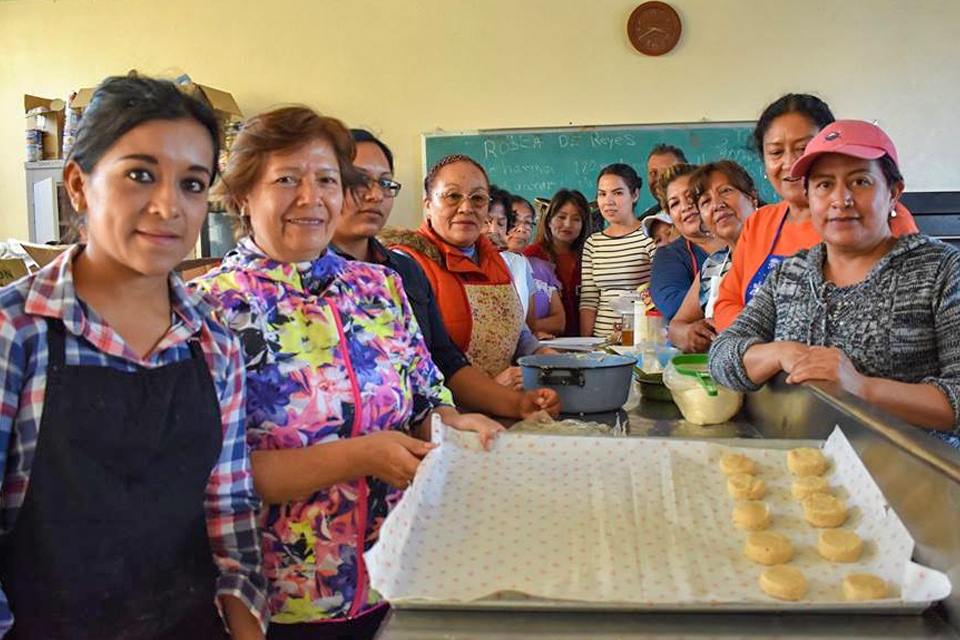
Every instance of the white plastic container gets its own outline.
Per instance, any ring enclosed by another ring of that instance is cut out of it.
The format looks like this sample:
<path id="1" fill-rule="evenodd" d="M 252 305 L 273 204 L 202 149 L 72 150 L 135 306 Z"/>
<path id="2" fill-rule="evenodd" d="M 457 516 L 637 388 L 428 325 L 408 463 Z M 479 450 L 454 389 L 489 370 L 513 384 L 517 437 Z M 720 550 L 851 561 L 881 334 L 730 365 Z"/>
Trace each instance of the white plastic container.
<path id="1" fill-rule="evenodd" d="M 743 394 L 731 390 L 715 384 L 706 371 L 706 355 L 697 355 L 677 356 L 670 361 L 663 373 L 663 383 L 670 390 L 675 402 L 686 420 L 697 425 L 709 425 L 723 423 L 735 416 L 742 406 Z M 699 376 L 679 372 L 675 363 L 682 358 L 695 364 L 683 364 L 684 370 L 695 370 Z"/>

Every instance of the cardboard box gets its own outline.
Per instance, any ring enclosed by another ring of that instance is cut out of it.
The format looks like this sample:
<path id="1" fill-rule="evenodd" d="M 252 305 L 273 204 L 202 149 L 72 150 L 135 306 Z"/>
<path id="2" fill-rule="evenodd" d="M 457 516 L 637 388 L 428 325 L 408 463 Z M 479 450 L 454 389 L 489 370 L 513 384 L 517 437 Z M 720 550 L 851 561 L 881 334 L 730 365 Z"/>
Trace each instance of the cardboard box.
<path id="1" fill-rule="evenodd" d="M 89 104 L 95 91 L 95 88 L 82 88 L 77 91 L 71 99 L 69 108 L 81 111 L 86 108 Z"/>
<path id="2" fill-rule="evenodd" d="M 10 258 L 6 259 L 0 259 L 0 287 L 5 286 L 27 275 L 30 273 L 24 260 L 15 258 Z"/>
<path id="3" fill-rule="evenodd" d="M 72 245 L 42 245 L 21 241 L 19 244 L 23 249 L 37 264 L 41 269 L 52 262 L 64 251 L 70 249 Z"/>
<path id="4" fill-rule="evenodd" d="M 209 104 L 220 120 L 228 121 L 234 118 L 243 118 L 242 113 L 234 98 L 230 93 L 201 84 L 194 84 L 187 75 L 177 79 L 177 83 L 185 93 L 202 100 Z M 77 91 L 70 104 L 70 108 L 82 111 L 88 106 L 92 98 L 95 88 L 82 88 Z"/>
<path id="5" fill-rule="evenodd" d="M 56 160 L 61 158 L 61 151 L 64 121 L 65 101 L 58 99 L 51 99 L 25 94 L 24 103 L 27 130 L 36 129 L 43 131 L 43 160 Z"/>
<path id="6" fill-rule="evenodd" d="M 185 260 L 176 267 L 176 270 L 184 281 L 188 282 L 203 275 L 221 263 L 221 258 L 201 258 L 199 259 Z"/>
<path id="7" fill-rule="evenodd" d="M 229 121 L 235 118 L 242 118 L 243 114 L 235 100 L 231 94 L 227 92 L 204 85 L 188 82 L 186 92 L 194 97 L 208 102 L 219 119 L 223 121 Z"/>

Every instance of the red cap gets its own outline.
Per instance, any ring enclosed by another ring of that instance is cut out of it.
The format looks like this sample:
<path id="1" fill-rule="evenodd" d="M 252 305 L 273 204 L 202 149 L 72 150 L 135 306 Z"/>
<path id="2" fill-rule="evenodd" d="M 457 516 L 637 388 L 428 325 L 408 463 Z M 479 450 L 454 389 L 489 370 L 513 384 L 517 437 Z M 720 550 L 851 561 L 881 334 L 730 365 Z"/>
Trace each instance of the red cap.
<path id="1" fill-rule="evenodd" d="M 796 161 L 791 169 L 791 176 L 795 178 L 805 177 L 814 161 L 822 155 L 829 153 L 837 153 L 863 159 L 874 160 L 888 155 L 899 168 L 897 152 L 892 141 L 879 127 L 868 122 L 857 120 L 838 120 L 825 127 L 808 143 L 802 157 Z"/>

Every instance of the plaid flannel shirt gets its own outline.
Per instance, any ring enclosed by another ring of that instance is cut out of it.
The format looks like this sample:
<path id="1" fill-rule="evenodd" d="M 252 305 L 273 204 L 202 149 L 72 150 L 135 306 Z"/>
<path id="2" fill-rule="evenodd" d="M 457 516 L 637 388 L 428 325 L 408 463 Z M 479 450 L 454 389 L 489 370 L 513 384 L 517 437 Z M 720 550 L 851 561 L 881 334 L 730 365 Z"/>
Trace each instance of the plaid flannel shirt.
<path id="1" fill-rule="evenodd" d="M 238 338 L 211 318 L 211 307 L 198 293 L 187 290 L 178 276 L 172 273 L 169 279 L 173 314 L 170 329 L 144 361 L 129 349 L 115 331 L 91 308 L 77 298 L 72 271 L 73 258 L 83 249 L 75 247 L 38 272 L 0 290 L 0 482 L 0 537 L 12 530 L 27 490 L 43 409 L 48 362 L 47 320 L 62 320 L 66 333 L 65 357 L 67 365 L 104 366 L 131 373 L 139 367 L 155 368 L 192 357 L 188 340 L 197 335 L 217 392 L 222 422 L 222 449 L 207 484 L 204 502 L 210 544 L 219 573 L 216 588 L 218 596 L 231 595 L 240 599 L 266 628 L 267 621 L 266 584 L 261 571 L 261 551 L 256 516 L 260 504 L 253 487 L 245 436 L 244 369 Z M 0 584 L 0 636 L 5 635 L 15 620 Z"/>

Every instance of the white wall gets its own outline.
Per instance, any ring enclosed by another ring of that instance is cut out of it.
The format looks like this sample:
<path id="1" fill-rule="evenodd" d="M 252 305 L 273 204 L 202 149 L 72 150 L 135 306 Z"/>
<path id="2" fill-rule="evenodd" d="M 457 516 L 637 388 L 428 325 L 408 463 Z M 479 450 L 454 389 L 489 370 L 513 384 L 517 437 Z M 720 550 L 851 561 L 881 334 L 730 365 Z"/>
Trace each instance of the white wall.
<path id="1" fill-rule="evenodd" d="M 898 145 L 909 190 L 960 190 L 960 129 L 955 118 L 960 100 L 960 1 L 951 0 L 673 0 L 684 22 L 684 34 L 676 50 L 658 59 L 634 53 L 625 36 L 625 22 L 636 3 L 614 0 L 255 0 L 0 0 L 0 237 L 26 235 L 22 93 L 55 97 L 132 68 L 154 74 L 189 73 L 196 81 L 232 92 L 248 115 L 280 103 L 301 102 L 381 134 L 396 151 L 399 180 L 404 183 L 393 223 L 414 225 L 419 221 L 420 133 L 439 130 L 754 119 L 765 104 L 787 91 L 813 91 L 829 101 L 838 117 L 877 119 Z"/>

